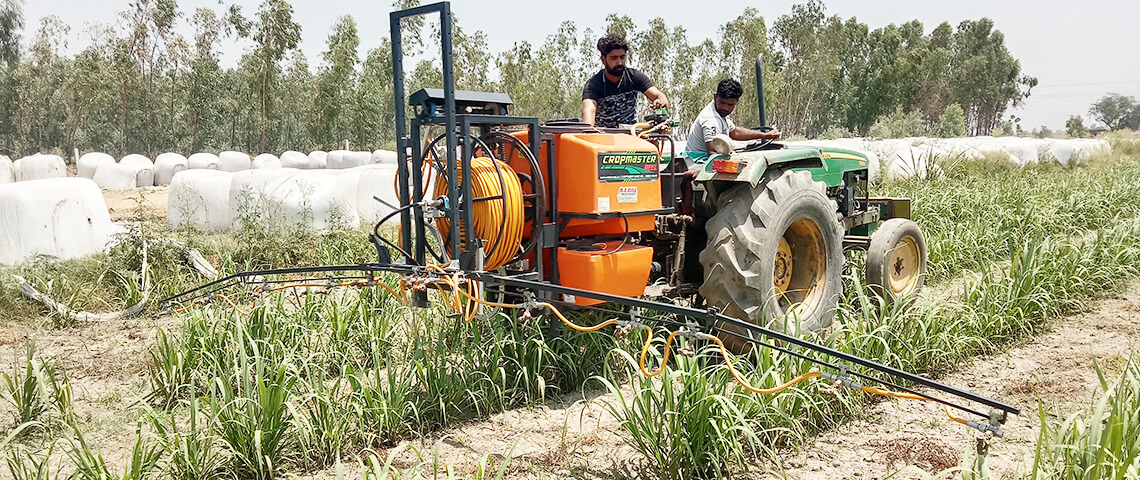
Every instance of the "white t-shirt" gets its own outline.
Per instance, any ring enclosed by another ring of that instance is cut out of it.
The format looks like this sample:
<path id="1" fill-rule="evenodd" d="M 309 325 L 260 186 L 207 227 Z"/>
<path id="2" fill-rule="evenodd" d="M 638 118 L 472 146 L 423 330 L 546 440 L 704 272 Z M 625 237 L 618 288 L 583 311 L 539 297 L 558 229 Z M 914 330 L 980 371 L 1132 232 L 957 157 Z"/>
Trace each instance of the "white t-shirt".
<path id="1" fill-rule="evenodd" d="M 706 142 L 711 141 L 717 134 L 727 134 L 736 128 L 734 123 L 726 117 L 722 117 L 715 109 L 715 102 L 710 102 L 700 113 L 693 123 L 688 136 L 685 151 L 701 152 L 708 153 Z"/>

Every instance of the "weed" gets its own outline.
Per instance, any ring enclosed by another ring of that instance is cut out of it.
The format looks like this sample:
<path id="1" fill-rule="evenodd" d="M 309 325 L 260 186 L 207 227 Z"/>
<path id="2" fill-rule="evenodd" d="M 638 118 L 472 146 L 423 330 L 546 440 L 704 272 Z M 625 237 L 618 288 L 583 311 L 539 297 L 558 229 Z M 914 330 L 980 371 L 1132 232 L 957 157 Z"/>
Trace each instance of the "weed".
<path id="1" fill-rule="evenodd" d="M 44 361 L 37 357 L 34 342 L 28 340 L 25 345 L 25 357 L 23 362 L 14 362 L 12 374 L 0 374 L 4 382 L 4 397 L 13 410 L 14 425 L 21 426 L 16 431 L 27 432 L 49 430 L 60 421 L 69 421 L 71 417 L 71 390 L 67 378 L 52 360 Z M 58 417 L 49 418 L 50 412 L 56 412 Z"/>
<path id="2" fill-rule="evenodd" d="M 1106 392 L 1091 410 L 1074 413 L 1059 424 L 1051 420 L 1040 403 L 1038 410 L 1042 426 L 1030 479 L 1077 479 L 1134 478 L 1140 470 L 1140 444 L 1136 440 L 1140 435 L 1140 361 L 1133 357 L 1116 384 L 1111 386 L 1099 364 L 1094 364 L 1102 389 Z"/>

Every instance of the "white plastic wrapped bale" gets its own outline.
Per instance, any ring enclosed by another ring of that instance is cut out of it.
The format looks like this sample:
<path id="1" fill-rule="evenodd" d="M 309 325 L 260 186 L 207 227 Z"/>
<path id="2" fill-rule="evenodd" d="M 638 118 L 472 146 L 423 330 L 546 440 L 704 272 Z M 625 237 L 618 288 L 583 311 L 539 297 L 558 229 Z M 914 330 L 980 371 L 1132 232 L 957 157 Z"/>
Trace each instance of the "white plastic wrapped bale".
<path id="1" fill-rule="evenodd" d="M 301 228 L 319 231 L 356 226 L 360 223 L 352 193 L 338 176 L 324 171 L 304 171 L 288 169 L 258 170 L 235 173 L 231 182 L 230 211 L 234 228 L 239 228 L 248 222 L 255 221 L 270 229 L 290 229 Z"/>
<path id="2" fill-rule="evenodd" d="M 15 182 L 13 164 L 9 157 L 0 154 L 0 184 L 5 184 Z"/>
<path id="3" fill-rule="evenodd" d="M 1063 140 L 1056 140 L 1052 148 L 1051 153 L 1060 163 L 1067 164 L 1071 161 L 1081 161 L 1086 160 L 1094 154 L 1103 153 L 1107 153 L 1111 151 L 1111 146 L 1108 141 L 1100 139 L 1067 139 Z M 1063 154 L 1068 153 L 1067 157 Z"/>
<path id="4" fill-rule="evenodd" d="M 154 164 L 150 159 L 142 155 L 136 154 L 131 154 L 120 159 L 119 164 L 135 169 L 136 179 L 136 187 L 148 187 L 154 185 Z"/>
<path id="5" fill-rule="evenodd" d="M 36 255 L 49 255 L 64 259 L 81 257 L 103 251 L 111 240 L 114 231 L 105 202 L 98 187 L 92 180 L 84 178 L 52 178 L 0 185 L 0 263 L 13 265 Z"/>
<path id="6" fill-rule="evenodd" d="M 288 168 L 309 169 L 309 157 L 300 152 L 294 151 L 284 151 L 280 157 L 281 167 L 284 168 Z"/>
<path id="7" fill-rule="evenodd" d="M 77 176 L 85 178 L 93 178 L 98 166 L 107 163 L 116 163 L 114 158 L 108 154 L 100 152 L 90 152 L 81 156 L 77 161 Z"/>
<path id="8" fill-rule="evenodd" d="M 231 182 L 235 174 L 211 169 L 191 169 L 176 173 L 171 180 L 167 210 L 168 221 L 172 229 L 177 230 L 191 228 L 206 232 L 224 232 L 229 230 L 231 223 L 229 203 Z"/>
<path id="9" fill-rule="evenodd" d="M 218 156 L 220 161 L 219 165 L 221 170 L 229 172 L 236 172 L 245 170 L 249 170 L 252 166 L 252 162 L 249 155 L 241 152 L 231 151 L 223 151 Z"/>
<path id="10" fill-rule="evenodd" d="M 51 178 L 60 178 L 66 176 L 66 166 L 62 158 L 56 155 L 50 155 L 34 154 L 36 155 L 27 156 L 15 161 L 13 164 L 15 174 L 14 177 L 17 182 Z"/>
<path id="11" fill-rule="evenodd" d="M 187 169 L 189 164 L 188 159 L 180 154 L 168 152 L 159 155 L 155 160 L 154 167 L 154 185 L 159 186 L 169 185 L 174 175 L 179 172 Z"/>
<path id="12" fill-rule="evenodd" d="M 396 185 L 397 165 L 392 163 L 360 167 L 358 175 L 356 194 L 356 204 L 362 222 L 367 225 L 375 224 L 393 211 L 400 205 L 395 189 Z M 388 220 L 389 224 L 399 222 L 399 216 L 394 216 Z M 377 201 L 374 197 L 379 198 L 388 204 Z M 428 191 L 433 191 L 430 186 Z"/>
<path id="13" fill-rule="evenodd" d="M 317 150 L 312 152 L 308 155 L 309 161 L 308 169 L 323 169 L 327 168 L 327 158 L 328 154 L 326 152 Z"/>
<path id="14" fill-rule="evenodd" d="M 276 155 L 264 153 L 257 156 L 252 162 L 252 167 L 255 169 L 280 168 L 284 167 L 281 161 Z"/>
<path id="15" fill-rule="evenodd" d="M 373 164 L 395 164 L 397 160 L 397 156 L 396 152 L 388 150 L 378 149 L 373 152 L 370 161 Z"/>
<path id="16" fill-rule="evenodd" d="M 102 189 L 115 190 L 126 190 L 136 188 L 138 183 L 138 172 L 136 168 L 130 165 L 126 165 L 117 163 L 104 163 L 99 165 L 93 177 L 93 181 Z"/>
<path id="17" fill-rule="evenodd" d="M 218 156 L 210 153 L 200 152 L 191 155 L 188 159 L 188 169 L 205 169 L 220 170 L 220 160 Z"/>
<path id="18" fill-rule="evenodd" d="M 328 153 L 327 160 L 327 168 L 332 169 L 345 169 L 365 165 L 372 163 L 372 153 L 368 152 L 364 152 L 340 150 L 336 150 Z"/>

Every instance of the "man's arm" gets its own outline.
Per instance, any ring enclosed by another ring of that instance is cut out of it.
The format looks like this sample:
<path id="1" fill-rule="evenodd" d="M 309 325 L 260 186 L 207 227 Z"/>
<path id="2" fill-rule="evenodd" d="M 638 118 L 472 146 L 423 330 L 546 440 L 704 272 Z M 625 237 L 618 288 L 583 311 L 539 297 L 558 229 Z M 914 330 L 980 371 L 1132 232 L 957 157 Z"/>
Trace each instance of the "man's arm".
<path id="1" fill-rule="evenodd" d="M 652 102 L 652 107 L 655 109 L 664 108 L 668 107 L 669 101 L 665 94 L 655 86 L 652 86 L 643 92 L 650 102 Z"/>
<path id="2" fill-rule="evenodd" d="M 736 127 L 729 132 L 729 136 L 734 140 L 742 141 L 762 139 L 776 139 L 780 137 L 780 132 L 774 129 L 766 132 L 763 132 L 740 127 Z"/>
<path id="3" fill-rule="evenodd" d="M 582 106 L 582 121 L 590 126 L 594 126 L 595 122 L 597 106 L 597 102 L 592 99 L 583 99 Z"/>

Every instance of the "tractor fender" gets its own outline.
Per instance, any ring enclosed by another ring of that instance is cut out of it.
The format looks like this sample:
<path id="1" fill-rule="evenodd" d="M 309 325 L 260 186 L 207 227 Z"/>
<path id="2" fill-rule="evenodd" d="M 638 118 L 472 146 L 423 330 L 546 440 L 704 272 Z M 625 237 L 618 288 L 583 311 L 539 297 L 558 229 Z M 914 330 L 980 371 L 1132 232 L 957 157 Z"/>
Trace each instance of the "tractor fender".
<path id="1" fill-rule="evenodd" d="M 816 148 L 793 147 L 774 150 L 765 150 L 750 152 L 737 152 L 730 155 L 711 155 L 696 174 L 696 182 L 747 182 L 754 187 L 764 178 L 766 172 L 772 167 L 783 169 L 822 169 L 826 171 L 827 167 L 823 160 L 822 151 Z M 727 171 L 717 171 L 716 166 L 726 163 L 735 166 Z"/>

